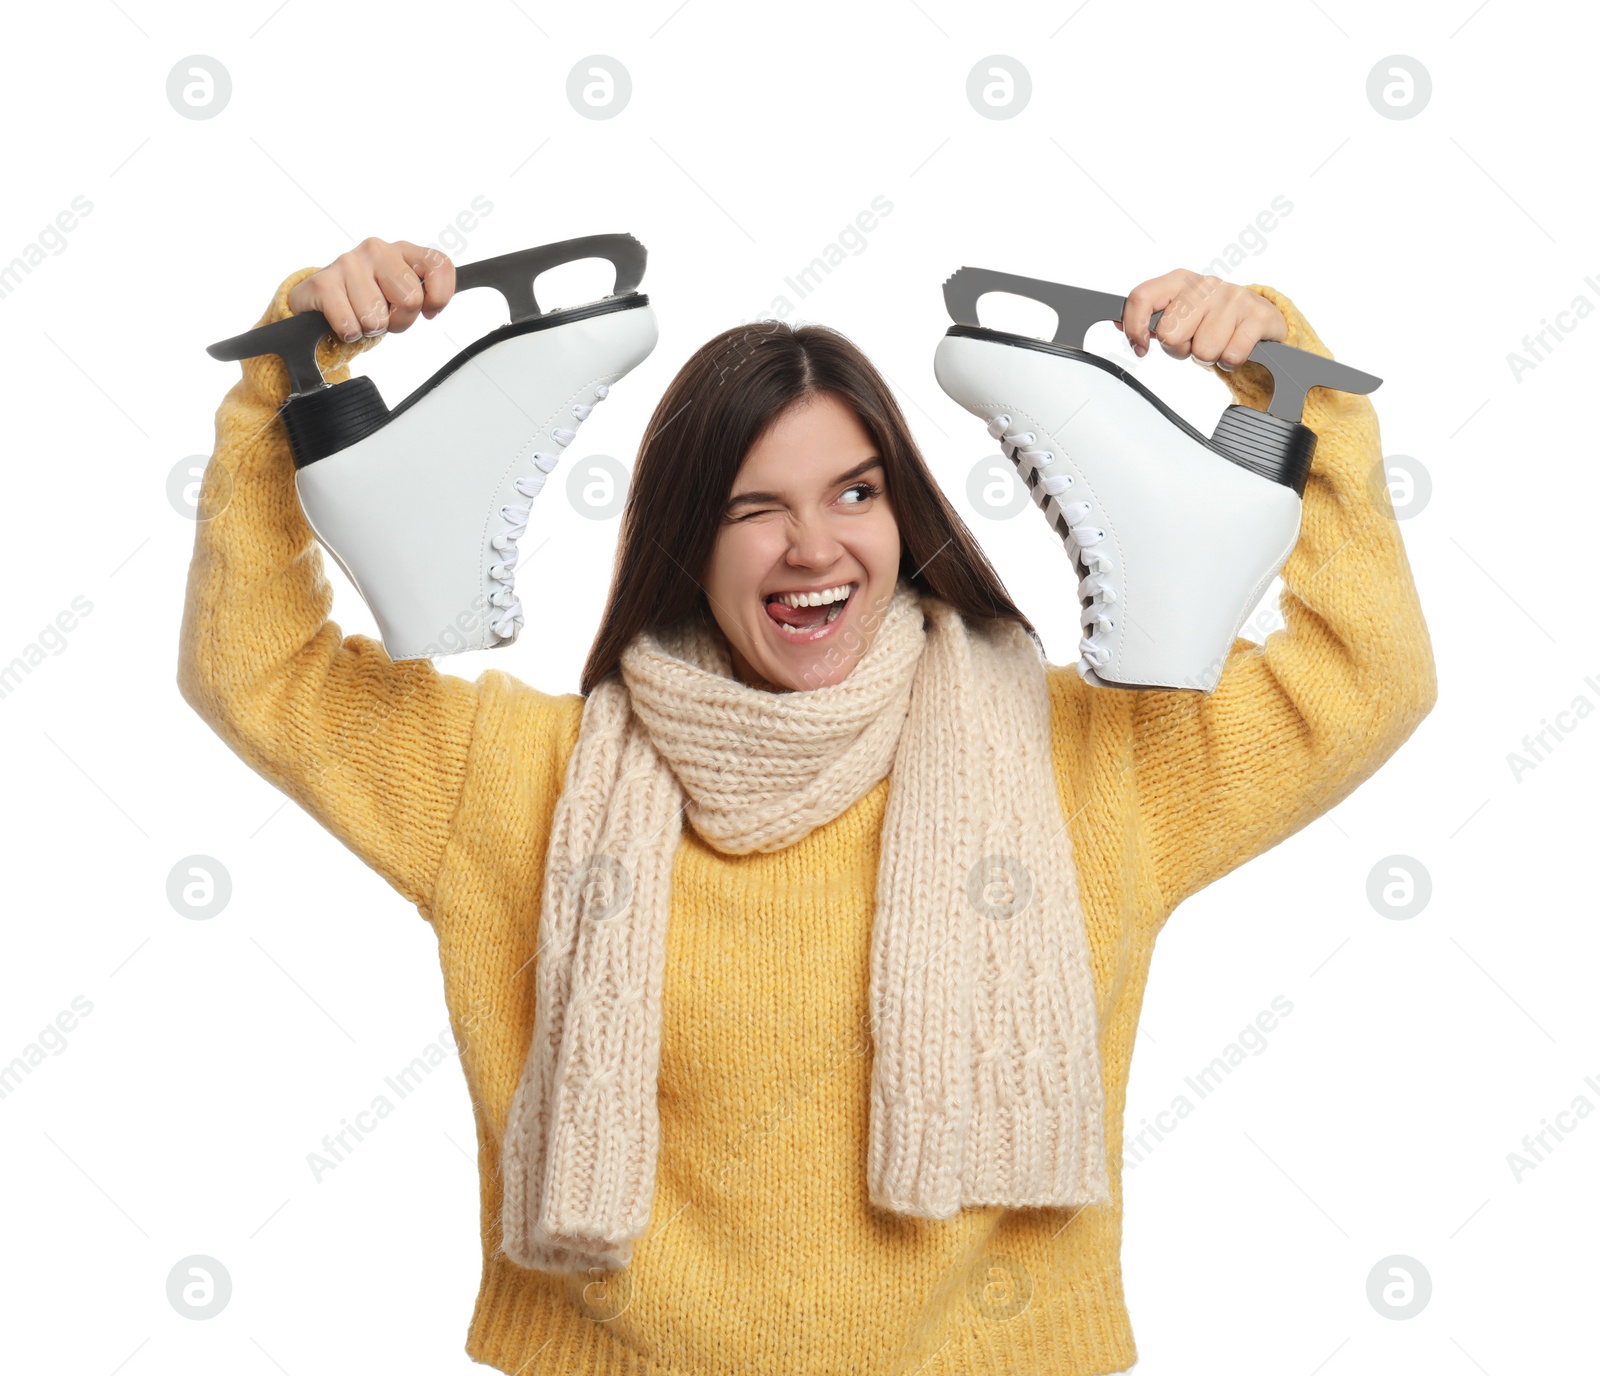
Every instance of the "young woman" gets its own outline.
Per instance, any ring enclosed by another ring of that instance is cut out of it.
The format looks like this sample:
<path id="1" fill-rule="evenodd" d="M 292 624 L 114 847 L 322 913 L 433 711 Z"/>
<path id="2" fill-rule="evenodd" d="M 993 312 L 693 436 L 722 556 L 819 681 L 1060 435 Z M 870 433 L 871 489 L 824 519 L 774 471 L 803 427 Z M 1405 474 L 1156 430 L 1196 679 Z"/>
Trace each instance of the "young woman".
<path id="1" fill-rule="evenodd" d="M 178 682 L 185 699 L 249 764 L 299 801 L 432 922 L 478 1127 L 484 1268 L 466 1351 L 500 1370 L 604 1373 L 1107 1373 L 1137 1360 L 1119 1273 L 1124 1097 L 1139 1007 L 1155 937 L 1176 905 L 1337 804 L 1405 741 L 1436 700 L 1432 648 L 1384 486 L 1376 415 L 1367 397 L 1313 390 L 1303 419 L 1320 436 L 1297 545 L 1282 572 L 1284 626 L 1262 645 L 1236 640 L 1215 692 L 1101 690 L 1044 659 L 1035 635 L 933 479 L 886 384 L 854 344 L 826 328 L 765 322 L 720 333 L 685 363 L 655 410 L 633 470 L 610 595 L 576 694 L 549 695 L 491 668 L 472 683 L 339 631 L 277 413 L 289 384 L 277 357 L 252 358 L 220 407 L 183 617 Z M 1261 337 L 1329 354 L 1287 296 L 1178 270 L 1130 293 L 1127 338 L 1142 355 L 1154 310 L 1164 351 L 1214 366 L 1238 403 L 1264 408 L 1271 382 L 1246 356 Z M 379 337 L 442 310 L 455 287 L 450 261 L 409 243 L 368 240 L 330 265 L 285 278 L 259 324 L 317 307 L 340 337 L 322 344 L 330 382 Z M 530 627 L 558 587 L 532 565 L 517 576 Z"/>

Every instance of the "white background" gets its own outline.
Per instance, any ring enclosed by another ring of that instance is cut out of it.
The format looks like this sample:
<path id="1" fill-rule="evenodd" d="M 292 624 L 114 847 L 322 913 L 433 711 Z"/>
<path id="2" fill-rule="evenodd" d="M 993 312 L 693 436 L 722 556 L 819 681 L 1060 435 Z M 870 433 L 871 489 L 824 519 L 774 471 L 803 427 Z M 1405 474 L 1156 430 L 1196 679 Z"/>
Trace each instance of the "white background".
<path id="1" fill-rule="evenodd" d="M 1433 494 L 1401 524 L 1439 664 L 1440 702 L 1409 743 L 1344 804 L 1178 909 L 1159 940 L 1131 1077 L 1129 1136 L 1280 994 L 1294 1004 L 1265 1045 L 1126 1177 L 1125 1277 L 1142 1373 L 1519 1373 L 1592 1369 L 1599 1122 L 1590 1116 L 1518 1181 L 1506 1156 L 1600 1079 L 1593 792 L 1600 726 L 1591 714 L 1519 781 L 1507 755 L 1577 698 L 1600 704 L 1591 556 L 1597 486 L 1591 391 L 1600 320 L 1591 314 L 1519 381 L 1507 356 L 1581 294 L 1600 306 L 1592 96 L 1597 23 L 1576 6 L 1313 4 L 745 4 L 183 5 L 128 1 L 10 12 L 0 263 L 22 253 L 79 194 L 93 209 L 0 303 L 10 487 L 0 663 L 22 654 L 79 594 L 93 609 L 0 704 L 7 778 L 9 923 L 0 968 L 0 1063 L 82 996 L 93 1010 L 0 1106 L 5 1198 L 0 1278 L 0 1366 L 67 1373 L 479 1371 L 461 1350 L 480 1266 L 470 1101 L 448 1062 L 319 1184 L 305 1158 L 448 1026 L 432 930 L 374 873 L 228 751 L 176 693 L 177 632 L 195 526 L 168 502 L 168 474 L 211 453 L 215 407 L 239 374 L 203 347 L 253 325 L 282 277 L 375 235 L 430 243 L 481 195 L 493 206 L 452 254 L 459 263 L 581 234 L 628 229 L 645 241 L 661 343 L 585 426 L 566 464 L 603 452 L 631 464 L 644 420 L 677 366 L 713 332 L 766 313 L 776 295 L 856 339 L 891 380 L 929 461 L 1059 664 L 1075 658 L 1076 604 L 1062 549 L 1030 506 L 1008 524 L 972 511 L 965 478 L 993 445 L 932 379 L 945 276 L 966 263 L 1120 292 L 1178 265 L 1203 270 L 1282 195 L 1293 207 L 1229 278 L 1286 291 L 1339 358 L 1386 379 L 1375 398 L 1385 449 L 1426 469 Z M 552 692 L 573 691 L 606 594 L 617 527 L 548 500 L 538 505 L 518 583 L 531 623 L 513 648 L 440 662 L 467 678 L 498 667 Z M 505 314 L 497 295 L 476 291 L 360 360 L 392 404 Z M 1134 370 L 1206 433 L 1228 397 L 1215 378 L 1155 351 Z M 167 1272 L 191 1253 L 217 1257 L 234 1280 L 228 1308 L 196 1323 L 167 1303 Z M 564 93 L 573 64 L 598 52 L 626 65 L 633 96 L 614 119 L 581 119 Z M 968 71 L 994 53 L 1026 66 L 1033 97 L 1013 119 L 982 119 L 965 97 Z M 168 872 L 197 853 L 226 867 L 234 896 L 218 918 L 190 921 L 167 901 Z M 169 72 L 196 53 L 223 64 L 234 89 L 216 118 L 181 118 L 165 95 Z M 1401 1322 L 1368 1302 L 1367 1274 L 1393 1253 L 1417 1259 L 1433 1279 L 1429 1306 Z M 1433 96 L 1413 119 L 1386 119 L 1367 101 L 1368 72 L 1397 53 L 1426 67 Z M 1367 901 L 1368 873 L 1395 854 L 1431 876 L 1432 900 L 1411 920 L 1389 920 Z M 784 285 L 881 194 L 894 209 L 803 303 Z M 370 615 L 329 561 L 343 629 L 376 633 Z M 610 285 L 596 262 L 571 270 L 557 299 L 588 300 Z M 1130 366 L 1120 335 L 1100 325 L 1089 342 Z M 1018 302 L 986 323 L 1042 325 Z"/>

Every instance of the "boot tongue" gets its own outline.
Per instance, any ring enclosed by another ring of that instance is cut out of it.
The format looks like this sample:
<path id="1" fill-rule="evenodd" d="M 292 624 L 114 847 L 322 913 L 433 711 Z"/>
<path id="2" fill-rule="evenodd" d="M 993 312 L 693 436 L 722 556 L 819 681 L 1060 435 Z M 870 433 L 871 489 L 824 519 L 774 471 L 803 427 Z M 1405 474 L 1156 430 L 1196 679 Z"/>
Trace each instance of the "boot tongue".
<path id="1" fill-rule="evenodd" d="M 768 614 L 780 623 L 797 627 L 813 627 L 821 623 L 831 609 L 831 604 L 813 606 L 793 607 L 782 601 L 774 599 L 766 604 Z"/>

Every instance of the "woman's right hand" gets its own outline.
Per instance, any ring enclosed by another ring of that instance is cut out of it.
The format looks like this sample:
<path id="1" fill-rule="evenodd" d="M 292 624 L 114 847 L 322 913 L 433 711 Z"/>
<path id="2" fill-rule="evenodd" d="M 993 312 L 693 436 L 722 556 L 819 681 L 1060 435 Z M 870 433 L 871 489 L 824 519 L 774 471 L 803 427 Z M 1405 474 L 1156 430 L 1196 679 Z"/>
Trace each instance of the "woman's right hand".
<path id="1" fill-rule="evenodd" d="M 401 332 L 408 328 L 419 314 L 430 320 L 444 307 L 455 291 L 455 268 L 449 257 L 438 250 L 402 240 L 390 243 L 371 236 L 327 266 L 296 284 L 288 294 L 288 305 L 296 314 L 313 309 L 321 311 L 335 334 L 347 342 L 386 332 Z"/>

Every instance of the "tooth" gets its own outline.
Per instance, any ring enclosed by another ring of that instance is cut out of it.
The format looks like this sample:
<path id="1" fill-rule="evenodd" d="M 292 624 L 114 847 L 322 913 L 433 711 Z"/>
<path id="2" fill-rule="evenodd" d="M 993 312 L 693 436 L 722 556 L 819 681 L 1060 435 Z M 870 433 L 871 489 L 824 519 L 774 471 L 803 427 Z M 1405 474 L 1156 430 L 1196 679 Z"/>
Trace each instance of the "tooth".
<path id="1" fill-rule="evenodd" d="M 851 585 L 847 584 L 811 593 L 779 593 L 773 599 L 793 607 L 829 605 L 846 600 L 851 592 Z"/>

